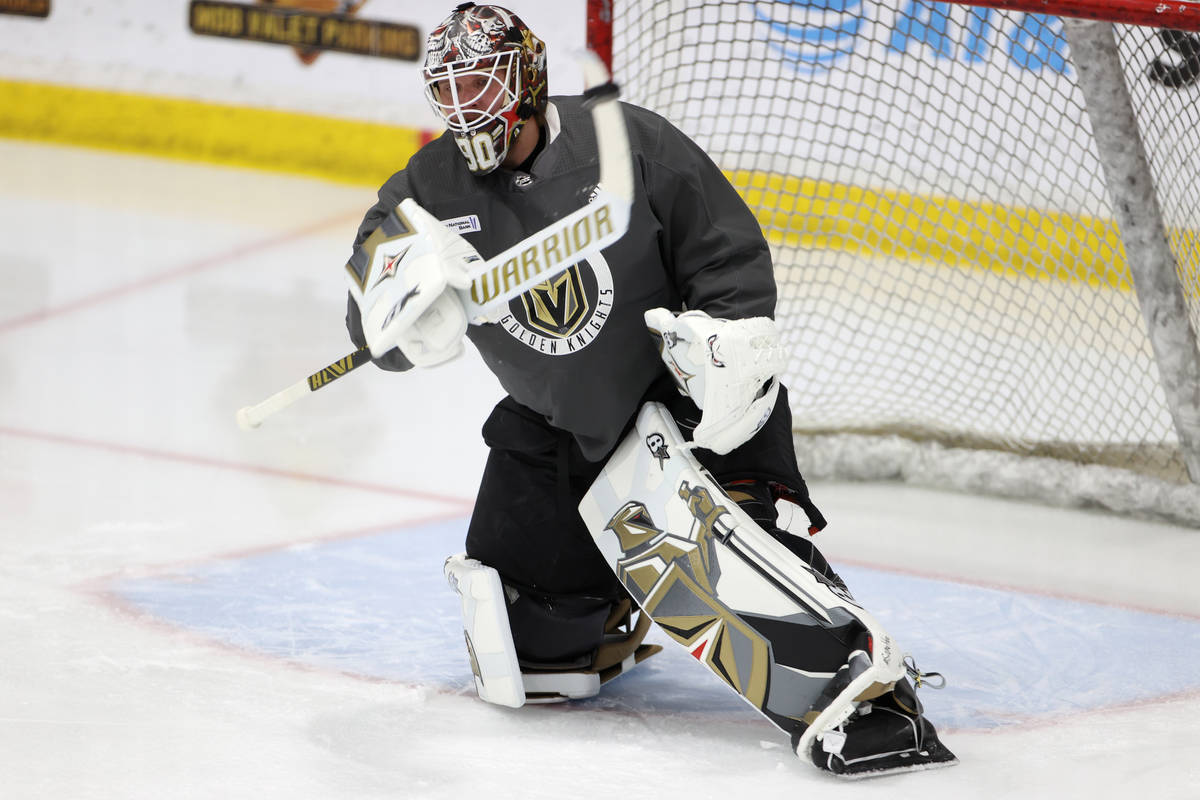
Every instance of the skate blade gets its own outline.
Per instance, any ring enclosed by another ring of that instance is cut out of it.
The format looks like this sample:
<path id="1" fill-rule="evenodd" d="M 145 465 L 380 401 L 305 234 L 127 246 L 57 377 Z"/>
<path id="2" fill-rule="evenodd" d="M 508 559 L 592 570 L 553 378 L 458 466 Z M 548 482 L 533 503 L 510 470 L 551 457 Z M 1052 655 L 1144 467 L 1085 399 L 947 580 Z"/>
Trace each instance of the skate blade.
<path id="1" fill-rule="evenodd" d="M 843 780 L 861 780 L 898 774 L 939 769 L 953 766 L 959 763 L 959 759 L 947 750 L 940 754 L 904 758 L 896 757 L 873 764 L 849 765 L 843 772 L 834 772 L 830 770 L 822 770 L 836 778 Z"/>

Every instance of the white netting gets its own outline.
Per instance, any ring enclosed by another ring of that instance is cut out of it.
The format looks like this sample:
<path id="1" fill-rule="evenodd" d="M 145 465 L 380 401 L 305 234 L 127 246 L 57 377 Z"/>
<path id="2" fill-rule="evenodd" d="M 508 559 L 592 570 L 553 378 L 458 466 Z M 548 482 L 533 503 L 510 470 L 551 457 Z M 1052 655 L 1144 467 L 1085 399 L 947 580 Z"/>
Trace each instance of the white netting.
<path id="1" fill-rule="evenodd" d="M 801 463 L 812 477 L 901 477 L 1071 503 L 1092 503 L 1200 522 L 1155 362 L 1131 281 L 1087 115 L 1059 18 L 937 3 L 878 4 L 864 0 L 791 3 L 647 1 L 614 4 L 614 73 L 628 100 L 660 112 L 697 140 L 729 175 L 757 215 L 775 251 L 780 289 L 778 316 L 794 356 L 787 374 Z M 1118 40 L 1193 320 L 1200 318 L 1200 123 L 1200 87 L 1187 67 L 1188 46 L 1149 29 L 1120 26 Z M 1163 65 L 1156 80 L 1147 71 L 1156 60 Z M 1071 465 L 1089 465 L 1064 478 Z"/>

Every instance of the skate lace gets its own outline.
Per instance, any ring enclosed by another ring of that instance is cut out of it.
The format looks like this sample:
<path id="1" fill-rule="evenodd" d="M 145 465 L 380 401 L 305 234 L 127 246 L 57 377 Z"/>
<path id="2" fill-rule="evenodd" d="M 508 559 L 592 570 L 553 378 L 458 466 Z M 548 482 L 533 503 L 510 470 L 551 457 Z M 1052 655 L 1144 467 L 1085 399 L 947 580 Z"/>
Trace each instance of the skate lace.
<path id="1" fill-rule="evenodd" d="M 910 655 L 906 655 L 903 662 L 908 676 L 912 681 L 916 690 L 926 686 L 932 689 L 943 689 L 946 685 L 946 678 L 940 673 L 931 671 L 926 673 L 918 668 L 914 658 Z"/>

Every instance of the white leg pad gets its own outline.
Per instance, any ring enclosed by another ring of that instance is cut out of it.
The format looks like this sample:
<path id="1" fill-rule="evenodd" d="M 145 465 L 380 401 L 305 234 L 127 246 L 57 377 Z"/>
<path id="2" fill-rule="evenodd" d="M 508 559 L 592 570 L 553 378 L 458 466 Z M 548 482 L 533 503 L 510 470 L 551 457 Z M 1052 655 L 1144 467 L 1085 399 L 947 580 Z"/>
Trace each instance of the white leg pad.
<path id="1" fill-rule="evenodd" d="M 485 702 L 516 708 L 525 705 L 526 694 L 509 624 L 503 585 L 496 570 L 462 554 L 448 557 L 445 563 L 444 572 L 450 584 L 460 595 L 464 622 L 464 631 L 478 695 Z"/>

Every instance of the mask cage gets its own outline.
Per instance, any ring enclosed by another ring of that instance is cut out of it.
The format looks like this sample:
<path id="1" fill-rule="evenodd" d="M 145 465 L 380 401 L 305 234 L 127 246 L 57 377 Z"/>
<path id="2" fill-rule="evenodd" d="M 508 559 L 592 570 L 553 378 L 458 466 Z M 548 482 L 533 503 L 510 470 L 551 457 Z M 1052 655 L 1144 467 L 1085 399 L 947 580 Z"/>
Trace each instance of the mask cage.
<path id="1" fill-rule="evenodd" d="M 434 109 L 444 120 L 451 131 L 459 133 L 477 130 L 516 108 L 520 94 L 519 64 L 516 52 L 508 52 L 482 58 L 450 62 L 424 70 L 425 95 Z"/>

